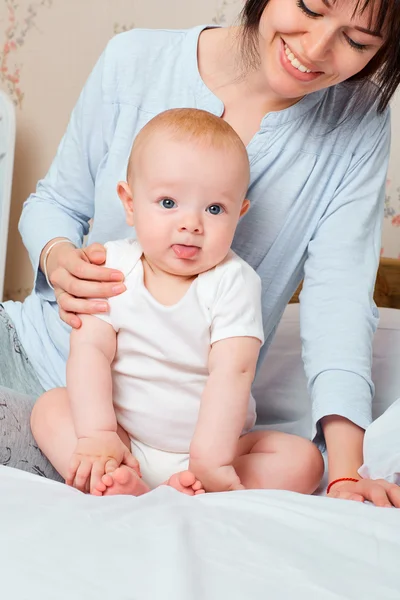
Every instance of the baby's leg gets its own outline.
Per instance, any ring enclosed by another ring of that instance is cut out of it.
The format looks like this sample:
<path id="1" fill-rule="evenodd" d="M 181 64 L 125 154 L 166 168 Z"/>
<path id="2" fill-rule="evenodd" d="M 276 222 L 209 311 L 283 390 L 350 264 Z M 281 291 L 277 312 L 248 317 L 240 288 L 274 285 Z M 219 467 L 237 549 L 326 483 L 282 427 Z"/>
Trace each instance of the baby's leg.
<path id="1" fill-rule="evenodd" d="M 39 447 L 63 478 L 66 480 L 71 458 L 76 447 L 77 442 L 67 390 L 63 388 L 58 388 L 47 392 L 41 396 L 34 406 L 31 417 L 31 426 L 33 435 Z M 140 488 L 134 493 L 132 484 L 130 488 L 130 494 L 137 495 L 150 490 L 131 468 L 125 467 L 135 474 L 135 480 Z M 118 435 L 130 451 L 130 440 L 126 432 L 118 425 Z M 98 494 L 101 495 L 102 491 L 98 489 Z"/>
<path id="2" fill-rule="evenodd" d="M 74 428 L 70 406 L 66 389 L 64 388 L 57 388 L 47 392 L 40 397 L 34 406 L 31 417 L 31 427 L 33 435 L 41 450 L 64 479 L 66 478 L 70 460 L 77 444 L 77 439 Z"/>
<path id="3" fill-rule="evenodd" d="M 245 435 L 239 440 L 238 455 L 233 464 L 242 484 L 248 489 L 274 489 L 287 490 L 311 495 L 317 488 L 324 473 L 324 465 L 321 453 L 313 443 L 300 437 L 275 431 L 255 431 Z"/>

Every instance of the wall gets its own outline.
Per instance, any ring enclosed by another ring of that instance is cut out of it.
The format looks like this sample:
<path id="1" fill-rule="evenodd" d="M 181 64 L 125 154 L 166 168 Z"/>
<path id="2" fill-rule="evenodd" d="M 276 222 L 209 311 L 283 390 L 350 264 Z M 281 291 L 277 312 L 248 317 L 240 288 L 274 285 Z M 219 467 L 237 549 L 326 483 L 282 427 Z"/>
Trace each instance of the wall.
<path id="1" fill-rule="evenodd" d="M 91 69 L 108 40 L 117 32 L 133 27 L 156 27 L 176 28 L 211 22 L 224 23 L 232 21 L 240 10 L 243 0 L 140 0 L 2 0 L 0 7 L 0 86 L 8 92 L 17 107 L 17 142 L 6 278 L 6 296 L 20 300 L 29 292 L 32 281 L 32 270 L 18 233 L 17 226 L 23 202 L 34 189 L 37 180 L 46 173 L 68 121 L 70 112 Z M 394 138 L 392 163 L 388 183 L 383 249 L 385 256 L 398 256 L 400 252 L 400 171 L 396 177 L 396 165 L 400 156 L 400 142 Z M 394 108 L 394 129 L 400 132 L 400 102 Z"/>

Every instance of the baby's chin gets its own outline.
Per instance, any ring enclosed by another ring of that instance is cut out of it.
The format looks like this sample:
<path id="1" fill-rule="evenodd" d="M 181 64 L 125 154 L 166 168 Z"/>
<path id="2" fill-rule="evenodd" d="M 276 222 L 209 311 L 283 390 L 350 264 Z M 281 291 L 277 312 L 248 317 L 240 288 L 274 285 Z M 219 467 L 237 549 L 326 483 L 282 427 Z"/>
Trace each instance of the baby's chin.
<path id="1" fill-rule="evenodd" d="M 226 255 L 216 261 L 216 260 L 180 260 L 177 261 L 178 264 L 174 263 L 165 266 L 164 270 L 168 271 L 172 275 L 176 276 L 189 277 L 195 277 L 210 270 L 214 268 L 219 264 L 225 259 Z"/>

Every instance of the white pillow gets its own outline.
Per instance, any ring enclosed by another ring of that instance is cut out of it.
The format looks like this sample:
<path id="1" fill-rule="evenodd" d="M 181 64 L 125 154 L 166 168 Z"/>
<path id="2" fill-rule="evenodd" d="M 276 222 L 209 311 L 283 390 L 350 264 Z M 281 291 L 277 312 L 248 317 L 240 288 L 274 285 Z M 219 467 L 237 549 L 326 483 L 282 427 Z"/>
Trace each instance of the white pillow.
<path id="1" fill-rule="evenodd" d="M 253 391 L 257 404 L 258 421 L 257 426 L 293 433 L 309 438 L 312 432 L 311 423 L 311 405 L 307 390 L 301 355 L 301 347 L 299 321 L 299 304 L 291 304 L 286 308 L 274 340 L 253 386 Z M 379 327 L 374 339 L 373 350 L 373 370 L 372 377 L 376 387 L 376 392 L 373 404 L 373 417 L 377 419 L 400 395 L 400 310 L 383 308 L 379 310 L 381 315 Z"/>

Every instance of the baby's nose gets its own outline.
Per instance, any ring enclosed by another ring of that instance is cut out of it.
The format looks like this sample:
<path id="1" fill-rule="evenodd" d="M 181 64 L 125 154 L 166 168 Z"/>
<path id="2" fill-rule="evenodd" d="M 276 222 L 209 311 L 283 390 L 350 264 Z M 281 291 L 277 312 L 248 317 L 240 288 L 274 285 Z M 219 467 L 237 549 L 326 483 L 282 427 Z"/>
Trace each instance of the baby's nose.
<path id="1" fill-rule="evenodd" d="M 181 231 L 187 231 L 191 233 L 201 233 L 203 228 L 202 229 L 202 224 L 200 219 L 196 216 L 192 215 L 194 216 L 189 216 L 185 218 L 181 225 L 179 229 Z"/>

